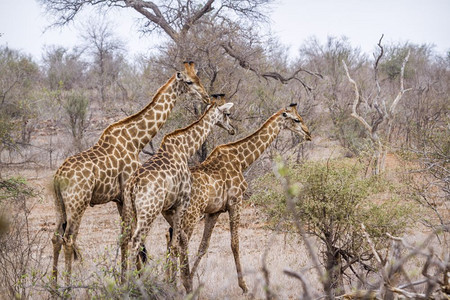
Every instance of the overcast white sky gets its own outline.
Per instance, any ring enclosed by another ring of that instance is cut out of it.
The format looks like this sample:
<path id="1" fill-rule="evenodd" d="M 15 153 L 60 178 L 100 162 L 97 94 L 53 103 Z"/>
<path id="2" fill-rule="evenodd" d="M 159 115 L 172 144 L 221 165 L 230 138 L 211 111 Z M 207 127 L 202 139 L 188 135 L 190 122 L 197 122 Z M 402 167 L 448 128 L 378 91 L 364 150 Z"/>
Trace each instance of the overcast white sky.
<path id="1" fill-rule="evenodd" d="M 450 50 L 450 0 L 311 0 L 281 0 L 274 8 L 271 15 L 273 32 L 278 35 L 283 44 L 290 46 L 291 57 L 295 56 L 300 45 L 310 36 L 315 36 L 322 42 L 326 41 L 327 36 L 347 36 L 353 46 L 359 46 L 367 54 L 372 52 L 382 33 L 385 35 L 384 42 L 410 42 L 418 44 L 434 44 L 438 53 L 442 54 Z M 67 27 L 43 31 L 50 24 L 41 8 L 35 0 L 13 0 L 9 1 L 1 0 L 0 5 L 0 40 L 0 45 L 7 45 L 12 48 L 21 50 L 39 60 L 43 54 L 44 45 L 58 45 L 70 48 L 80 43 L 79 34 L 82 22 L 81 18 L 75 20 L 74 24 Z M 116 34 L 127 43 L 127 48 L 130 54 L 144 53 L 154 45 L 154 37 L 148 36 L 141 37 L 134 23 L 139 14 L 130 9 L 121 9 L 108 16 L 115 25 Z M 99 16 L 86 13 L 85 18 Z"/>

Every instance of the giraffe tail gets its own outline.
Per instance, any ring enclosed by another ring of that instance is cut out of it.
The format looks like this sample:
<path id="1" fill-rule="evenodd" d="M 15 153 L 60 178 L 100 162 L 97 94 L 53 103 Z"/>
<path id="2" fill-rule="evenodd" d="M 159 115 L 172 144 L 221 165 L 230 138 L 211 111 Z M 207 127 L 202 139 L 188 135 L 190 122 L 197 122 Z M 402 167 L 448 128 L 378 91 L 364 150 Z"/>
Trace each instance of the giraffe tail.
<path id="1" fill-rule="evenodd" d="M 67 226 L 67 217 L 66 212 L 65 205 L 61 191 L 61 180 L 60 180 L 55 176 L 53 183 L 54 192 L 55 200 L 55 204 L 57 215 L 58 220 L 57 221 L 56 235 L 58 236 L 62 239 L 63 236 Z"/>
<path id="2" fill-rule="evenodd" d="M 64 244 L 65 242 L 64 235 L 66 231 L 67 225 L 67 217 L 65 205 L 62 194 L 61 189 L 61 185 L 63 181 L 55 177 L 53 184 L 55 196 L 55 204 L 58 216 L 57 227 L 55 234 L 61 239 Z M 78 247 L 74 243 L 73 248 L 73 252 L 74 260 L 78 260 L 81 256 Z"/>

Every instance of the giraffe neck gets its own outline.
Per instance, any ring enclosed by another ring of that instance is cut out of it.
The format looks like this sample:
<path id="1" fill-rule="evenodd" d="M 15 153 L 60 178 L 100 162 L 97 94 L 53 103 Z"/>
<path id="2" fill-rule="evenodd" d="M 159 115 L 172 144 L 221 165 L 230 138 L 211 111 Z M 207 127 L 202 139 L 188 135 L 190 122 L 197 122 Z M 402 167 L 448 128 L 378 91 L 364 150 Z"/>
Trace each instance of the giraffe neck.
<path id="1" fill-rule="evenodd" d="M 111 125 L 104 131 L 97 144 L 97 145 L 102 146 L 119 143 L 126 144 L 123 148 L 129 152 L 134 152 L 137 154 L 145 147 L 156 134 L 162 126 L 167 120 L 170 113 L 173 108 L 178 97 L 185 92 L 185 87 L 176 80 L 174 74 L 157 92 L 151 102 L 140 111 Z"/>
<path id="2" fill-rule="evenodd" d="M 225 145 L 225 148 L 229 149 L 237 158 L 241 165 L 242 170 L 244 170 L 250 166 L 265 150 L 273 141 L 278 135 L 281 130 L 281 116 L 282 111 L 279 111 L 271 117 L 255 132 L 253 134 L 235 142 Z"/>
<path id="3" fill-rule="evenodd" d="M 160 148 L 169 151 L 175 151 L 186 160 L 194 155 L 206 139 L 212 128 L 216 124 L 221 113 L 217 109 L 216 105 L 211 105 L 205 112 L 201 118 L 187 127 L 177 130 L 165 136 L 161 144 Z"/>

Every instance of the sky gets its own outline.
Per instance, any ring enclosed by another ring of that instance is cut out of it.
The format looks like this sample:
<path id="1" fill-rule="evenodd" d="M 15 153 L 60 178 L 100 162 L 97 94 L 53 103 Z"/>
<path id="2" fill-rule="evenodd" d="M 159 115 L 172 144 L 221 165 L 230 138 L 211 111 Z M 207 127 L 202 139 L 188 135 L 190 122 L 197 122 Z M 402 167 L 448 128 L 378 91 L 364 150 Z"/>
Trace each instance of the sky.
<path id="1" fill-rule="evenodd" d="M 346 36 L 354 47 L 359 47 L 369 55 L 373 52 L 382 34 L 384 43 L 407 42 L 434 45 L 437 54 L 443 54 L 450 50 L 450 0 L 284 0 L 280 0 L 273 7 L 270 15 L 272 31 L 284 45 L 290 47 L 289 56 L 294 59 L 301 45 L 309 38 L 313 36 L 323 43 L 331 36 L 339 37 Z M 85 20 L 99 17 L 95 10 L 85 11 L 68 26 L 60 28 L 48 28 L 51 22 L 41 6 L 34 0 L 0 0 L 0 45 L 19 50 L 39 61 L 45 48 L 54 45 L 71 48 L 83 42 L 80 36 Z M 154 47 L 157 37 L 148 35 L 142 36 L 138 31 L 136 20 L 140 15 L 132 9 L 121 9 L 108 13 L 108 19 L 113 24 L 115 34 L 126 43 L 126 48 L 130 57 L 142 53 L 146 53 Z"/>

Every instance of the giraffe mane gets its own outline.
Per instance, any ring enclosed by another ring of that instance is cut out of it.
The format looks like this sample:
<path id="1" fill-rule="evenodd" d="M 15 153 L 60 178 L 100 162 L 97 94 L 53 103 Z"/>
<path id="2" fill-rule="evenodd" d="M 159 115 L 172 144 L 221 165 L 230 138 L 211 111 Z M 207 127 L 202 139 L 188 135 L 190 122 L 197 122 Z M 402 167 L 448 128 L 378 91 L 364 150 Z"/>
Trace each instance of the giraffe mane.
<path id="1" fill-rule="evenodd" d="M 170 133 L 166 134 L 163 138 L 161 142 L 161 146 L 162 145 L 166 142 L 166 139 L 177 136 L 178 135 L 190 128 L 194 126 L 199 123 L 208 112 L 215 107 L 217 106 L 213 104 L 214 105 L 210 105 L 205 111 L 200 118 L 199 118 L 194 122 L 183 128 L 180 128 Z"/>
<path id="2" fill-rule="evenodd" d="M 259 129 L 255 131 L 251 134 L 236 141 L 235 141 L 225 144 L 220 145 L 214 148 L 214 149 L 205 161 L 205 162 L 209 160 L 210 157 L 212 160 L 214 155 L 222 149 L 224 149 L 231 148 L 240 143 L 248 141 L 255 133 L 259 132 L 270 125 L 273 121 L 275 119 L 286 110 L 282 109 L 275 113 L 261 125 Z"/>
<path id="3" fill-rule="evenodd" d="M 144 111 L 146 110 L 153 105 L 155 105 L 156 100 L 162 93 L 175 79 L 176 74 L 175 76 L 174 74 L 164 85 L 159 88 L 153 97 L 151 102 L 149 103 L 143 108 L 139 111 L 116 122 L 108 126 L 103 132 L 101 136 L 103 136 L 108 133 L 115 127 L 123 124 L 130 121 L 138 116 Z"/>

